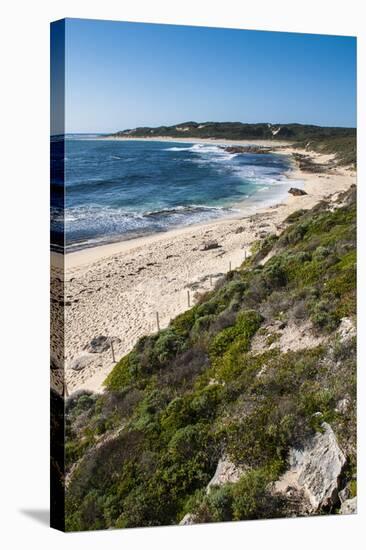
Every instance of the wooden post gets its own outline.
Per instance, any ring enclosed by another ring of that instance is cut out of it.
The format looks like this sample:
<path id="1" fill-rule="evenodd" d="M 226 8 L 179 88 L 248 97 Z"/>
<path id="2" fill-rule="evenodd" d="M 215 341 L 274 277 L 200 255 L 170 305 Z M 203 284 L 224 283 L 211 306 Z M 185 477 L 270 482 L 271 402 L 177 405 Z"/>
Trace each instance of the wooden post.
<path id="1" fill-rule="evenodd" d="M 231 260 L 229 263 L 229 272 L 231 272 Z"/>
<path id="2" fill-rule="evenodd" d="M 210 275 L 210 285 L 212 288 L 212 275 Z"/>
<path id="3" fill-rule="evenodd" d="M 191 291 L 187 290 L 187 297 L 188 307 L 190 307 L 190 292 Z"/>
<path id="4" fill-rule="evenodd" d="M 158 311 L 157 310 L 156 315 L 157 329 L 159 333 L 160 330 L 159 315 Z"/>
<path id="5" fill-rule="evenodd" d="M 248 259 L 247 258 L 247 253 L 245 249 L 244 254 L 244 260 Z"/>
<path id="6" fill-rule="evenodd" d="M 112 359 L 114 363 L 116 362 L 115 357 L 114 349 L 113 345 L 113 341 L 111 340 L 110 339 L 110 344 L 112 355 Z"/>

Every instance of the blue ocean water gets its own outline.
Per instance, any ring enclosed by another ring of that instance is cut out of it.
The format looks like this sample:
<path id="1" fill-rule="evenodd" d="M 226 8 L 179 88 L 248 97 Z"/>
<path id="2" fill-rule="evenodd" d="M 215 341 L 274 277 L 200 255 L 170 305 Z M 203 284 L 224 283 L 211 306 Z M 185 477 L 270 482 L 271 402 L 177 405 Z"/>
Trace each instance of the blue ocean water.
<path id="1" fill-rule="evenodd" d="M 286 174 L 290 167 L 290 159 L 284 155 L 268 154 L 230 154 L 215 144 L 159 142 L 155 141 L 128 141 L 89 139 L 73 136 L 65 140 L 64 147 L 65 210 L 64 215 L 65 243 L 67 251 L 167 230 L 176 227 L 236 214 L 247 207 L 277 202 L 287 191 L 289 184 Z M 61 204 L 55 206 L 53 213 L 53 241 L 58 242 L 63 229 Z M 57 187 L 57 173 L 52 184 Z"/>

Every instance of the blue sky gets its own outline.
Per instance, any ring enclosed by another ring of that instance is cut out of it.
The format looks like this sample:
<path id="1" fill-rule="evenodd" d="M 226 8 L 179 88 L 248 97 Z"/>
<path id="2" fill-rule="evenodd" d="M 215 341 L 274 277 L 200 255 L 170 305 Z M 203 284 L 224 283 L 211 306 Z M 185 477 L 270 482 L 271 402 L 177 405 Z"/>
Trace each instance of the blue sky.
<path id="1" fill-rule="evenodd" d="M 178 26 L 68 19 L 66 23 L 66 132 L 108 132 L 139 126 L 171 125 L 185 121 L 298 122 L 335 126 L 356 126 L 356 38 L 348 37 Z"/>

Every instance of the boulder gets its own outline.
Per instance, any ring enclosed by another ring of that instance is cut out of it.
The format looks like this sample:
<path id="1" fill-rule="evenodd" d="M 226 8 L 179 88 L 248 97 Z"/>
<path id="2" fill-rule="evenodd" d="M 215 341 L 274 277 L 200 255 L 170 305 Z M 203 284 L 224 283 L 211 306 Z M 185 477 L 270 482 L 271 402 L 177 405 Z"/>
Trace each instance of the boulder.
<path id="1" fill-rule="evenodd" d="M 109 337 L 101 335 L 93 338 L 83 349 L 89 353 L 102 353 L 110 349 L 111 345 L 111 342 L 120 342 L 120 338 Z"/>
<path id="2" fill-rule="evenodd" d="M 342 472 L 346 463 L 346 459 L 337 442 L 335 434 L 329 424 L 322 422 L 322 431 L 308 438 L 300 448 L 291 448 L 289 454 L 289 461 L 290 469 L 275 483 L 275 491 L 285 493 L 290 485 L 303 492 L 309 503 L 312 512 L 316 512 L 324 508 L 339 504 L 340 500 L 338 490 Z"/>
<path id="3" fill-rule="evenodd" d="M 300 196 L 307 195 L 307 194 L 304 190 L 297 188 L 293 187 L 288 190 L 288 193 L 292 194 L 294 196 Z"/>
<path id="4" fill-rule="evenodd" d="M 357 497 L 354 497 L 354 498 L 346 500 L 342 503 L 340 510 L 340 514 L 348 515 L 349 514 L 356 514 L 357 512 Z"/>
<path id="5" fill-rule="evenodd" d="M 97 367 L 101 366 L 100 363 L 100 358 L 93 354 L 89 353 L 84 353 L 75 358 L 70 364 L 69 368 L 75 371 L 80 371 L 88 367 L 88 368 L 93 367 Z"/>
<path id="6" fill-rule="evenodd" d="M 356 328 L 353 322 L 350 318 L 346 317 L 345 317 L 341 319 L 341 322 L 338 329 L 338 333 L 342 342 L 348 341 L 349 340 L 356 336 Z"/>
<path id="7" fill-rule="evenodd" d="M 195 519 L 193 515 L 194 514 L 187 513 L 179 523 L 179 525 L 191 525 L 195 524 Z"/>
<path id="8" fill-rule="evenodd" d="M 345 397 L 337 402 L 335 410 L 339 413 L 344 414 L 347 412 L 351 403 L 350 399 L 347 397 Z"/>
<path id="9" fill-rule="evenodd" d="M 234 483 L 238 481 L 245 471 L 243 468 L 237 466 L 229 460 L 225 458 L 221 458 L 218 463 L 215 473 L 213 477 L 208 484 L 206 488 L 206 493 L 209 494 L 213 486 L 219 486 L 223 485 L 227 483 Z"/>
<path id="10" fill-rule="evenodd" d="M 217 241 L 211 240 L 203 243 L 200 249 L 201 251 L 205 251 L 215 249 L 220 248 L 220 246 Z"/>

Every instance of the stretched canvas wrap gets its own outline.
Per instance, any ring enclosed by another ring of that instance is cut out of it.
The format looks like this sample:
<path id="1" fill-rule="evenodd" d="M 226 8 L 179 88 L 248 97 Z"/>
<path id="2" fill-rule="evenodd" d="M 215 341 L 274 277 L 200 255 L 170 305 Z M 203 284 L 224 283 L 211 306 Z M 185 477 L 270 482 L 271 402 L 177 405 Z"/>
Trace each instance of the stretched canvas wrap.
<path id="1" fill-rule="evenodd" d="M 356 40 L 352 37 L 74 19 L 64 19 L 51 24 L 51 525 L 63 531 L 77 531 L 356 513 Z"/>

